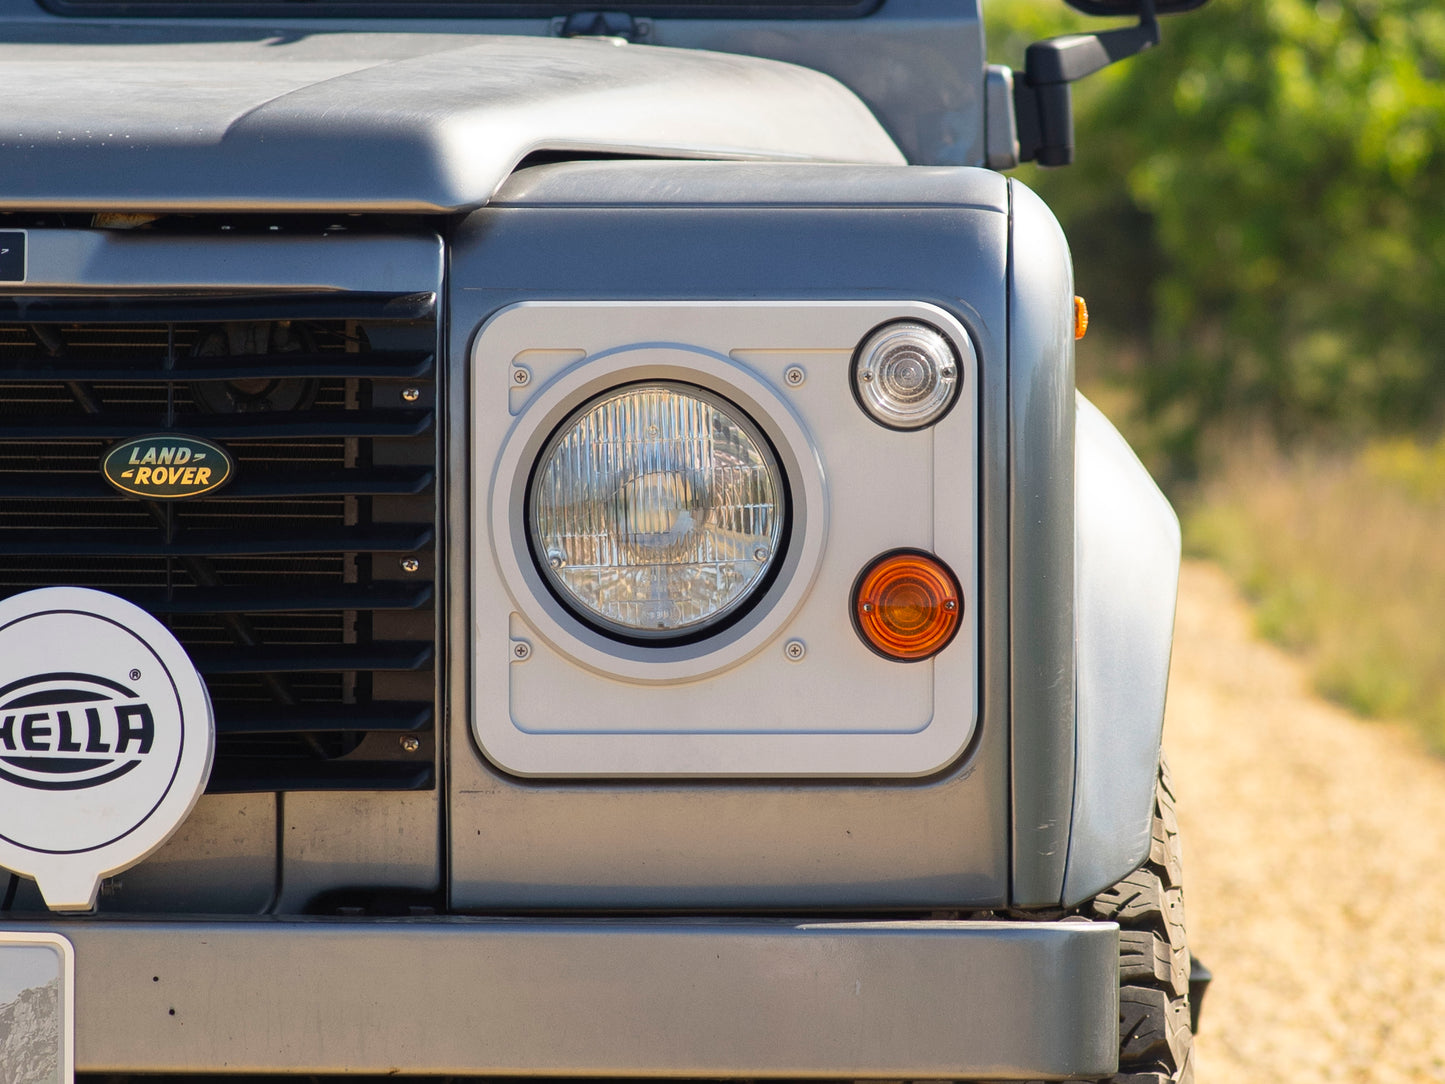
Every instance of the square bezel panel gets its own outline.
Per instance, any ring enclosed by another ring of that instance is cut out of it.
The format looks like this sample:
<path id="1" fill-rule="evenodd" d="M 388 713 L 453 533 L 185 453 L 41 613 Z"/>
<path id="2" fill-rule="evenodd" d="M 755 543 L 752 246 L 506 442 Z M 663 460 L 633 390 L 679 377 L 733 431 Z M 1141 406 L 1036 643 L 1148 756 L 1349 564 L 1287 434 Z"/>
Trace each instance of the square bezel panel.
<path id="1" fill-rule="evenodd" d="M 955 762 L 970 744 L 978 713 L 978 363 L 969 330 L 947 311 L 921 302 L 527 302 L 500 311 L 476 334 L 470 361 L 472 500 L 472 731 L 485 757 L 508 773 L 537 777 L 913 777 L 931 774 Z M 790 516 L 777 572 L 742 616 L 716 633 L 675 641 L 623 641 L 580 621 L 548 588 L 528 543 L 527 481 L 552 432 L 583 404 L 612 388 L 645 380 L 693 385 L 738 407 L 769 441 L 786 484 Z M 874 557 L 899 548 L 926 551 L 943 560 L 959 581 L 963 613 L 956 636 L 938 656 L 918 662 L 895 662 L 872 651 L 853 628 L 853 586 Z M 938 422 L 910 432 L 886 428 L 864 412 L 853 392 L 853 354 L 872 331 L 895 320 L 927 323 L 951 341 L 960 364 L 958 398 Z"/>

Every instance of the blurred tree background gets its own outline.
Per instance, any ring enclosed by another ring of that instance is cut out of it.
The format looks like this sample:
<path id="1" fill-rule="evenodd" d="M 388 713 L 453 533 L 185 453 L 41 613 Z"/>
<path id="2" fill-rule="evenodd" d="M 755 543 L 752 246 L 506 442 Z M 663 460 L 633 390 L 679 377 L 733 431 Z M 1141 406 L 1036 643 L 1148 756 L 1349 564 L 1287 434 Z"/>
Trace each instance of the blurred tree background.
<path id="1" fill-rule="evenodd" d="M 1162 19 L 1162 46 L 1075 85 L 1077 156 L 1073 167 L 1024 175 L 1054 207 L 1072 238 L 1080 286 L 1106 333 L 1136 340 L 1115 344 L 1124 354 L 1147 358 L 1134 375 L 1143 414 L 1161 424 L 1176 466 L 1191 467 L 1201 434 L 1217 419 L 1261 421 L 1285 437 L 1321 429 L 1358 434 L 1437 428 L 1445 416 L 1445 122 L 1445 5 L 1433 0 L 1215 0 L 1193 13 Z M 1058 0 L 995 0 L 988 12 L 992 59 L 1020 66 L 1025 45 L 1039 37 L 1101 23 L 1075 15 Z"/>
<path id="2" fill-rule="evenodd" d="M 1319 691 L 1365 714 L 1408 716 L 1438 750 L 1445 751 L 1445 349 L 1445 8 L 1437 0 L 1213 0 L 1199 11 L 1162 19 L 1162 45 L 1075 85 L 1076 162 L 1065 169 L 1015 171 L 1055 208 L 1071 240 L 1078 285 L 1095 319 L 1079 351 L 1080 384 L 1124 429 L 1180 508 L 1189 549 L 1224 563 L 1254 602 L 1260 631 L 1310 657 Z M 992 0 L 986 7 L 991 61 L 1021 68 L 1026 44 L 1055 34 L 1118 24 L 1074 14 L 1061 0 Z"/>

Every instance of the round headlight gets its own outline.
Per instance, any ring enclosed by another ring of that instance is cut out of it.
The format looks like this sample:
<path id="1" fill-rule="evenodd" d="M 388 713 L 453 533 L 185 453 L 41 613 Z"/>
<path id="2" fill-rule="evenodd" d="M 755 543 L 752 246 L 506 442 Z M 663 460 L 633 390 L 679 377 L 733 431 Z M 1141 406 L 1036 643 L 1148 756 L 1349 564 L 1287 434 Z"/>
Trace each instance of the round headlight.
<path id="1" fill-rule="evenodd" d="M 883 425 L 899 429 L 917 429 L 936 422 L 950 407 L 958 390 L 959 368 L 953 347 L 941 333 L 926 324 L 908 321 L 889 324 L 873 332 L 859 348 L 854 365 L 854 383 L 859 402 L 872 417 Z"/>
<path id="2" fill-rule="evenodd" d="M 558 597 L 579 615 L 606 631 L 631 637 L 670 638 L 693 634 L 737 615 L 758 590 L 780 556 L 786 512 L 785 483 L 768 442 L 738 407 L 695 386 L 648 382 L 615 389 L 588 402 L 566 419 L 545 446 L 532 472 L 528 508 L 530 541 L 537 564 Z"/>

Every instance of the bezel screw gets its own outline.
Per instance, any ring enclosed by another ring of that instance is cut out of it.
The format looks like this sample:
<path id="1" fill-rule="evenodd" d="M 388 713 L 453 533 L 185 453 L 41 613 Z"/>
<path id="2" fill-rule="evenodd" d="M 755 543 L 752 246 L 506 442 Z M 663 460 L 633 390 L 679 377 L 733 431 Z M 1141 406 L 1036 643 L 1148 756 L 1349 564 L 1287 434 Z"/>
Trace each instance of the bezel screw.
<path id="1" fill-rule="evenodd" d="M 399 744 L 402 751 L 409 754 L 413 754 L 419 751 L 421 744 L 420 740 L 413 736 L 404 736 L 399 739 Z"/>
<path id="2" fill-rule="evenodd" d="M 412 574 L 418 572 L 421 567 L 421 562 L 415 558 L 402 558 L 399 563 L 401 570 L 406 573 Z"/>
<path id="3" fill-rule="evenodd" d="M 407 387 L 401 393 L 401 398 L 408 403 L 415 403 L 419 401 L 421 397 L 421 389 L 414 387 Z"/>
<path id="4" fill-rule="evenodd" d="M 806 656 L 806 645 L 800 640 L 794 639 L 787 642 L 784 648 L 785 656 L 791 661 L 800 661 Z"/>
<path id="5" fill-rule="evenodd" d="M 530 371 L 522 367 L 516 367 L 513 369 L 512 380 L 515 386 L 522 387 L 528 385 L 531 379 Z"/>
<path id="6" fill-rule="evenodd" d="M 785 370 L 784 379 L 788 385 L 794 387 L 801 386 L 805 381 L 806 377 L 803 368 L 796 366 L 791 366 Z"/>
<path id="7" fill-rule="evenodd" d="M 517 661 L 526 661 L 530 656 L 532 652 L 530 644 L 524 641 L 515 641 L 512 647 L 512 657 Z"/>

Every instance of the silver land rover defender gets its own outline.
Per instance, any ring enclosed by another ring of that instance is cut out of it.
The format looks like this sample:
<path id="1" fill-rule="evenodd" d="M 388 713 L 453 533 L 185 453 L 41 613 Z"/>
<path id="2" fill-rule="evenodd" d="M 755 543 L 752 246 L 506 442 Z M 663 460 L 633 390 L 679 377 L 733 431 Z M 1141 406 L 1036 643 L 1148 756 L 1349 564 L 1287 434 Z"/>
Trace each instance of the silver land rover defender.
<path id="1" fill-rule="evenodd" d="M 1072 154 L 1069 82 L 1158 40 L 1151 0 L 1073 0 L 1137 24 L 1037 43 L 1019 72 L 986 64 L 976 0 L 648 0 L 615 12 L 562 0 L 0 0 L 0 1080 L 7 1082 L 519 1077 L 1189 1081 L 1191 1028 L 1175 827 L 1159 747 L 1180 545 L 1174 515 L 1120 437 L 1073 389 L 1073 350 L 1084 321 L 1063 233 L 1037 196 L 999 172 L 1027 159 L 1062 165 Z"/>

